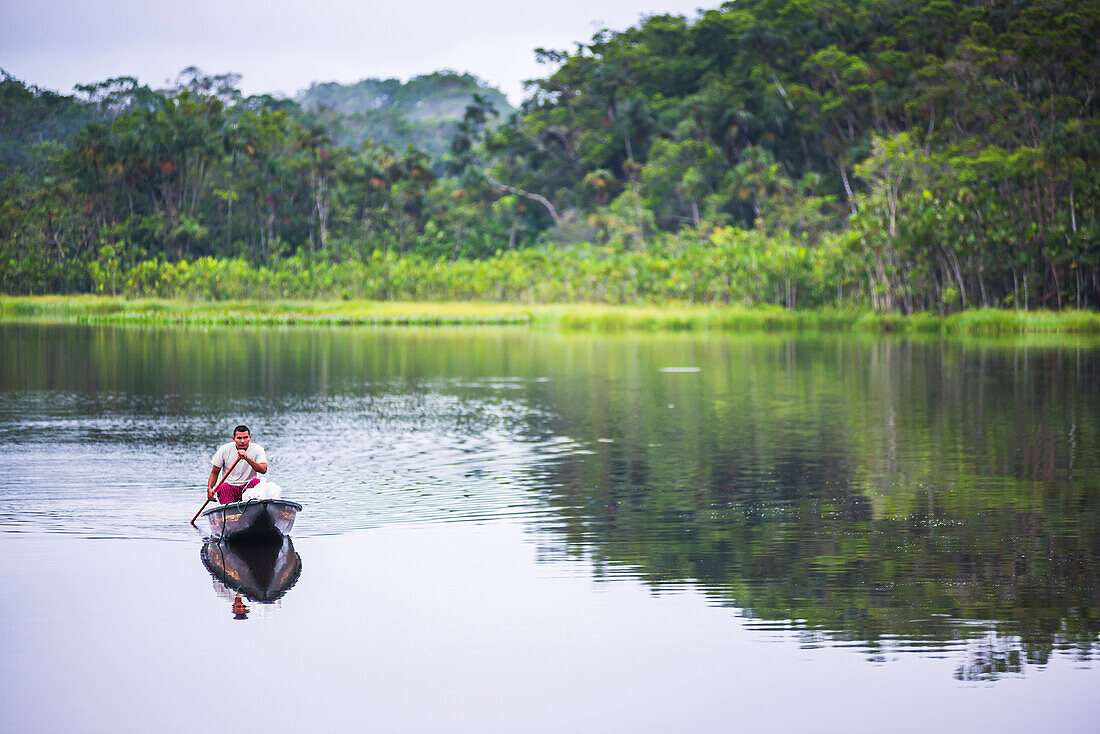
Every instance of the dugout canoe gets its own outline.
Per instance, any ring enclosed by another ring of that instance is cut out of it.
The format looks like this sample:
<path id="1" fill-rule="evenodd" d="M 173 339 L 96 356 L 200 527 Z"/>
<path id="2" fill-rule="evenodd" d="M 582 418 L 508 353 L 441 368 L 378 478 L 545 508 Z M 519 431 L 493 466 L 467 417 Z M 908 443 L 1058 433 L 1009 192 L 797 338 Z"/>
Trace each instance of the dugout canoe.
<path id="1" fill-rule="evenodd" d="M 275 601 L 285 594 L 299 579 L 301 572 L 301 559 L 294 549 L 292 540 L 286 536 L 274 536 L 263 540 L 245 543 L 236 543 L 224 540 L 209 540 L 202 546 L 201 557 L 204 565 L 211 574 L 228 589 L 241 594 L 256 602 L 266 603 Z"/>
<path id="2" fill-rule="evenodd" d="M 303 508 L 299 504 L 283 500 L 265 499 L 234 502 L 212 508 L 201 513 L 209 522 L 212 539 L 221 539 L 237 541 L 244 541 L 269 538 L 275 539 L 289 534 L 297 514 Z"/>

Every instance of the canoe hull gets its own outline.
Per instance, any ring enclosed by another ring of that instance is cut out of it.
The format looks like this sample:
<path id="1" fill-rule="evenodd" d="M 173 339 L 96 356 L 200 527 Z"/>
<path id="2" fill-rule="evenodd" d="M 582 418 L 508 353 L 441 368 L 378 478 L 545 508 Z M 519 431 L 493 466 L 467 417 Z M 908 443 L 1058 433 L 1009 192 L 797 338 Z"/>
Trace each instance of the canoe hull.
<path id="1" fill-rule="evenodd" d="M 289 534 L 301 505 L 283 500 L 266 499 L 230 503 L 207 510 L 203 514 L 210 524 L 211 538 L 239 541 L 275 539 Z"/>

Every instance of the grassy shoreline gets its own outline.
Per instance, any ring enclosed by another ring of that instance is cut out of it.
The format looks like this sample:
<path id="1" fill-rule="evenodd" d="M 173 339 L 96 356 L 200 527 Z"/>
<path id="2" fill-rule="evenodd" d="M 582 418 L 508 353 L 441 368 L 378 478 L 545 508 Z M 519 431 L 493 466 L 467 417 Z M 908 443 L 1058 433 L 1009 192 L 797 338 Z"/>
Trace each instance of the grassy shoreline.
<path id="1" fill-rule="evenodd" d="M 1013 311 L 993 309 L 971 310 L 946 316 L 924 313 L 906 316 L 851 309 L 786 310 L 776 307 L 711 306 L 682 304 L 621 306 L 589 304 L 533 305 L 470 302 L 284 301 L 193 301 L 93 296 L 0 296 L 0 322 L 25 321 L 67 323 L 201 326 L 296 325 L 335 326 L 466 326 L 505 325 L 596 331 L 644 330 L 781 331 L 811 330 L 886 333 L 959 334 L 980 335 L 1041 333 L 1100 334 L 1100 311 Z"/>

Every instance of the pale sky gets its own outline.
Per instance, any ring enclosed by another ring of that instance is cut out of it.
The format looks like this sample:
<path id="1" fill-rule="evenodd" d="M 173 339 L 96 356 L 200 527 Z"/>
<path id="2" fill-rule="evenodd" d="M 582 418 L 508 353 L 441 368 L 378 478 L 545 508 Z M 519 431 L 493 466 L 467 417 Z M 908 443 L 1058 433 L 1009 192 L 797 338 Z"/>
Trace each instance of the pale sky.
<path id="1" fill-rule="evenodd" d="M 602 27 L 620 30 L 636 24 L 643 15 L 670 13 L 694 17 L 698 7 L 716 7 L 721 0 L 568 0 L 540 3 L 499 0 L 429 0 L 425 2 L 330 0 L 266 0 L 262 3 L 237 0 L 192 0 L 186 3 L 146 0 L 5 0 L 0 25 L 0 67 L 16 78 L 44 88 L 70 94 L 74 85 L 124 75 L 135 76 L 144 83 L 157 88 L 192 64 L 209 73 L 240 72 L 245 94 L 269 92 L 293 95 L 313 81 L 353 82 L 366 77 L 405 78 L 442 69 L 470 72 L 504 91 L 515 105 L 523 98 L 521 80 L 547 75 L 549 69 L 534 62 L 535 47 L 573 50 L 575 42 L 586 42 Z"/>

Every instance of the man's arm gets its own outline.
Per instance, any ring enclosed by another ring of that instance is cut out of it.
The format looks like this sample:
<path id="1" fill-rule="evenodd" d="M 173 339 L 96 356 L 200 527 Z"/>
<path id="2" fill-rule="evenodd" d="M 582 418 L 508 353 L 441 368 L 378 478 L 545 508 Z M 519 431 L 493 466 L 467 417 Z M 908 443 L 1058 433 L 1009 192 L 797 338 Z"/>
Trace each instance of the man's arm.
<path id="1" fill-rule="evenodd" d="M 215 493 L 215 486 L 219 477 L 220 469 L 218 466 L 213 466 L 208 481 L 208 500 L 213 500 Z"/>
<path id="2" fill-rule="evenodd" d="M 244 460 L 259 474 L 266 474 L 268 467 L 267 462 L 256 462 L 246 455 L 245 450 L 238 449 L 238 455 Z"/>

